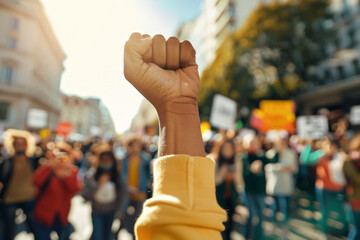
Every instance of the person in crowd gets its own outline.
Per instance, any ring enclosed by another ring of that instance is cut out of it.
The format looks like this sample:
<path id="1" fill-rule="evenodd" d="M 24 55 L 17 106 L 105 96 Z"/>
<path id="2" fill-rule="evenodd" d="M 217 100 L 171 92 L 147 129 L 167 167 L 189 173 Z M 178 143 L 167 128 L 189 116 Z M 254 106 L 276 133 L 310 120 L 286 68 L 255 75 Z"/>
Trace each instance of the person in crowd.
<path id="1" fill-rule="evenodd" d="M 201 133 L 197 102 L 199 83 L 199 76 L 195 59 L 195 51 L 190 42 L 186 41 L 180 43 L 178 39 L 173 37 L 167 40 L 161 35 L 157 35 L 151 38 L 147 35 L 142 35 L 138 33 L 133 33 L 125 45 L 124 60 L 124 72 L 126 79 L 138 89 L 154 106 L 158 112 L 160 125 L 159 157 L 154 164 L 154 186 L 153 197 L 145 202 L 144 209 L 135 226 L 136 238 L 140 240 L 159 239 L 204 239 L 221 240 L 220 232 L 224 230 L 223 223 L 226 219 L 226 213 L 217 203 L 215 195 L 215 183 L 214 178 L 215 164 L 213 160 L 206 158 Z"/>
<path id="2" fill-rule="evenodd" d="M 265 169 L 266 175 L 266 193 L 269 195 L 274 197 L 275 201 L 272 210 L 275 217 L 278 209 L 279 211 L 278 220 L 283 223 L 286 223 L 288 218 L 288 203 L 292 195 L 293 197 L 295 185 L 294 180 L 294 174 L 297 172 L 298 168 L 297 156 L 294 150 L 289 147 L 288 137 L 284 135 L 280 135 L 274 142 L 274 148 L 270 150 L 267 154 L 275 155 L 276 153 L 278 159 L 276 163 L 271 163 L 266 165 Z M 278 208 L 276 207 L 278 204 Z"/>
<path id="3" fill-rule="evenodd" d="M 147 196 L 146 191 L 150 183 L 150 163 L 151 159 L 143 150 L 142 140 L 135 134 L 128 137 L 126 144 L 127 156 L 123 161 L 124 179 L 127 184 L 127 188 L 129 196 L 129 203 L 125 215 L 125 224 L 124 226 L 129 233 L 134 236 L 134 227 L 136 220 L 141 213 L 143 204 Z"/>
<path id="4" fill-rule="evenodd" d="M 319 222 L 322 233 L 328 234 L 329 231 L 327 223 L 329 216 L 330 209 L 334 208 L 339 200 L 339 195 L 343 195 L 343 193 L 345 186 L 345 182 L 340 182 L 335 180 L 334 177 L 336 175 L 333 163 L 337 157 L 342 157 L 338 154 L 339 148 L 337 143 L 326 138 L 323 138 L 321 142 L 322 157 L 318 158 L 312 158 L 307 159 L 307 164 L 311 164 L 316 165 L 316 174 L 317 174 L 315 186 L 316 186 L 316 194 L 317 198 L 320 203 L 320 209 L 321 217 Z M 342 171 L 342 165 L 338 166 L 337 171 L 341 173 Z M 343 208 L 344 204 L 339 203 Z M 344 201 L 343 197 L 341 201 Z"/>
<path id="5" fill-rule="evenodd" d="M 237 206 L 241 205 L 240 199 L 236 188 L 239 184 L 240 186 L 239 179 L 241 173 L 238 171 L 240 168 L 236 166 L 235 155 L 235 146 L 232 140 L 228 139 L 221 144 L 219 151 L 215 156 L 215 160 L 217 163 L 217 168 L 215 176 L 216 191 L 216 195 L 219 205 L 227 211 L 228 219 L 225 225 L 225 231 L 222 232 L 222 236 L 224 240 L 230 240 L 230 233 L 234 230 L 233 217 L 235 213 Z"/>
<path id="6" fill-rule="evenodd" d="M 72 147 L 65 142 L 60 142 L 55 145 L 55 143 L 48 143 L 48 149 L 45 155 L 47 160 L 45 164 L 38 168 L 34 174 L 33 178 L 33 182 L 37 188 L 36 198 L 33 211 L 36 224 L 35 238 L 38 240 L 46 240 L 50 239 L 50 233 L 56 231 L 60 240 L 69 238 L 67 231 L 69 227 L 68 217 L 71 205 L 71 200 L 75 194 L 79 192 L 82 188 L 82 183 L 78 177 L 78 167 L 74 166 L 71 157 Z"/>
<path id="7" fill-rule="evenodd" d="M 316 201 L 317 201 L 315 184 L 317 177 L 316 168 L 316 164 L 311 164 L 317 162 L 324 154 L 322 148 L 321 140 L 315 140 L 310 138 L 304 139 L 299 138 L 297 143 L 293 145 L 293 149 L 297 150 L 299 154 L 299 170 L 296 183 L 296 187 L 302 192 L 304 198 L 310 202 L 306 208 L 311 211 L 317 211 Z M 295 137 L 292 137 L 293 141 Z"/>
<path id="8" fill-rule="evenodd" d="M 245 153 L 242 158 L 243 166 L 243 176 L 245 184 L 245 191 L 247 199 L 247 203 L 249 204 L 250 215 L 249 222 L 250 227 L 248 235 L 249 238 L 253 237 L 255 239 L 262 239 L 263 237 L 262 225 L 264 217 L 263 213 L 265 206 L 265 197 L 266 193 L 265 190 L 266 184 L 265 173 L 264 169 L 266 164 L 270 162 L 266 157 L 262 150 L 262 146 L 260 140 L 257 136 L 252 134 L 249 134 L 244 137 L 243 141 Z"/>
<path id="9" fill-rule="evenodd" d="M 349 231 L 348 240 L 360 240 L 360 134 L 357 134 L 350 143 L 349 148 L 349 156 L 343 167 L 346 180 L 346 190 L 348 197 L 349 204 L 351 208 L 351 217 L 353 228 Z"/>
<path id="10" fill-rule="evenodd" d="M 34 232 L 34 223 L 32 213 L 32 208 L 35 191 L 35 187 L 32 182 L 33 173 L 38 166 L 38 162 L 32 157 L 35 150 L 35 141 L 29 132 L 20 130 L 10 129 L 5 132 L 4 144 L 9 156 L 8 158 L 4 158 L 0 165 L 0 208 L 4 226 L 2 239 L 7 240 L 11 240 L 15 238 L 16 228 L 15 217 L 16 219 L 16 210 L 21 209 L 26 216 L 26 221 L 31 232 Z"/>
<path id="11" fill-rule="evenodd" d="M 124 198 L 127 192 L 122 180 L 121 173 L 121 169 L 114 155 L 112 146 L 105 142 L 95 147 L 96 159 L 92 168 L 85 174 L 84 183 L 84 187 L 82 194 L 85 200 L 90 202 L 92 207 L 92 214 L 93 232 L 90 239 L 93 240 L 110 240 L 113 238 L 111 230 L 115 215 L 119 213 Z"/>

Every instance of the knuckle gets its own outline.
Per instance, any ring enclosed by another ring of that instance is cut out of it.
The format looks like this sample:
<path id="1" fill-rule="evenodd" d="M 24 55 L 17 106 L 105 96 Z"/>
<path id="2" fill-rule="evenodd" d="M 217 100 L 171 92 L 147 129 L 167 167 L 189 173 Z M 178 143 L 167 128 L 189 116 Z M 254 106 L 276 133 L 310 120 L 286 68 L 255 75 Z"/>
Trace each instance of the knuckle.
<path id="1" fill-rule="evenodd" d="M 158 43 L 166 43 L 166 40 L 163 35 L 158 34 L 153 37 L 153 42 Z"/>
<path id="2" fill-rule="evenodd" d="M 180 43 L 179 39 L 173 36 L 169 38 L 168 38 L 167 42 L 174 43 Z"/>

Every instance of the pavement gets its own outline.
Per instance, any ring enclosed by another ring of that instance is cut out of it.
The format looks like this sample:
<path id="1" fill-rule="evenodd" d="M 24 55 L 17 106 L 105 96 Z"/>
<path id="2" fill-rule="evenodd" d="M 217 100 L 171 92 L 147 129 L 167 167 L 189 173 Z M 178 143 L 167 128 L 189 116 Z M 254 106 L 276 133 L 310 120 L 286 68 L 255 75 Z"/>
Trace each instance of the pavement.
<path id="1" fill-rule="evenodd" d="M 345 240 L 346 238 L 344 234 L 340 234 L 331 236 L 325 236 L 322 232 L 318 230 L 316 224 L 319 213 L 316 209 L 316 202 L 312 203 L 307 197 L 301 197 L 295 200 L 297 203 L 297 208 L 293 211 L 286 225 L 281 225 L 268 221 L 264 222 L 263 226 L 265 235 L 267 240 L 283 239 L 300 240 L 321 240 L 325 239 L 332 240 Z M 70 212 L 69 221 L 73 224 L 75 231 L 71 236 L 71 240 L 88 240 L 92 232 L 91 213 L 91 208 L 90 204 L 84 202 L 80 196 L 75 196 L 72 201 L 72 207 Z M 341 219 L 336 219 L 337 215 L 333 212 L 334 219 L 328 219 L 329 225 L 332 225 L 334 229 L 343 227 L 341 224 Z M 23 233 L 18 234 L 15 240 L 34 240 L 32 234 Z M 131 240 L 130 235 L 124 230 L 122 230 L 118 239 L 125 240 Z M 233 239 L 236 240 L 245 239 L 239 234 L 233 233 Z M 113 229 L 117 229 L 120 225 L 120 221 L 114 221 Z M 56 233 L 52 238 L 52 240 L 57 239 Z M 313 206 L 315 203 L 315 211 Z"/>
<path id="2" fill-rule="evenodd" d="M 70 223 L 72 223 L 76 231 L 71 235 L 71 240 L 89 240 L 92 232 L 91 213 L 91 207 L 89 203 L 85 203 L 81 196 L 76 196 L 72 199 L 72 203 L 69 218 Z M 33 234 L 22 232 L 16 236 L 15 240 L 34 240 Z M 125 240 L 132 240 L 130 235 L 125 231 L 127 230 L 122 230 L 118 239 Z M 120 226 L 120 221 L 114 221 L 113 228 L 117 229 L 116 228 Z M 54 240 L 57 239 L 57 235 L 56 234 L 50 239 Z"/>

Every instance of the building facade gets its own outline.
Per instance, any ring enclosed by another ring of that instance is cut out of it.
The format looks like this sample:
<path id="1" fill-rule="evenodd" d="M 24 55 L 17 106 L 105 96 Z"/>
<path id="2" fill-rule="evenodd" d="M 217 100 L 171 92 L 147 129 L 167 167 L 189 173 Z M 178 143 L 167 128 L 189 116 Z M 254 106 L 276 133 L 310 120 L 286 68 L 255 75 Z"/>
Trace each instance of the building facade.
<path id="1" fill-rule="evenodd" d="M 345 114 L 349 113 L 351 108 L 355 105 L 360 105 L 360 0 L 332 0 L 329 11 L 333 14 L 331 19 L 323 20 L 318 23 L 318 29 L 324 33 L 324 40 L 323 49 L 318 53 L 325 57 L 322 61 L 308 69 L 309 78 L 314 79 L 314 83 L 305 93 L 298 97 L 298 101 L 304 110 L 304 114 L 316 114 L 320 109 L 325 108 L 331 111 L 341 111 Z"/>
<path id="2" fill-rule="evenodd" d="M 197 62 L 199 66 L 199 71 L 200 73 L 214 60 L 217 49 L 227 36 L 236 29 L 244 24 L 249 16 L 260 4 L 264 4 L 276 1 L 277 0 L 253 0 L 249 1 L 239 0 L 203 0 L 203 8 L 199 17 L 193 21 L 182 24 L 178 29 L 177 35 L 180 40 L 187 40 L 191 41 L 197 53 Z"/>
<path id="3" fill-rule="evenodd" d="M 144 99 L 140 106 L 138 111 L 135 117 L 133 118 L 130 129 L 132 132 L 136 132 L 142 135 L 143 134 L 145 133 L 145 129 L 148 125 L 149 126 L 153 127 L 154 129 L 158 129 L 158 118 L 157 113 L 155 109 L 150 102 L 145 99 Z"/>
<path id="4" fill-rule="evenodd" d="M 70 122 L 74 128 L 74 132 L 82 135 L 88 137 L 88 136 L 111 137 L 116 134 L 113 120 L 107 108 L 102 103 L 99 99 L 95 98 L 89 98 L 85 99 L 77 96 L 62 95 L 62 109 L 60 119 L 61 122 Z"/>
<path id="5" fill-rule="evenodd" d="M 66 57 L 53 31 L 45 14 L 43 7 L 38 0 L 0 0 L 0 128 L 17 128 L 19 129 L 39 127 L 29 125 L 29 113 L 31 109 L 37 109 L 42 111 L 46 127 L 55 128 L 60 116 L 61 106 L 60 79 L 64 69 L 63 62 Z"/>

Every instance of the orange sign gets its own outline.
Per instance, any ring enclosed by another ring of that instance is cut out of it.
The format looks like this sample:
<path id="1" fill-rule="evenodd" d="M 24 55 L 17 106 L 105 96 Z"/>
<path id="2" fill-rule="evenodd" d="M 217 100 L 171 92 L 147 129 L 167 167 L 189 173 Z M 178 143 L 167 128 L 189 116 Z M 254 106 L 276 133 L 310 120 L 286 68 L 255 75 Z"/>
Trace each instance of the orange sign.
<path id="1" fill-rule="evenodd" d="M 265 100 L 260 102 L 260 109 L 254 109 L 251 120 L 251 126 L 257 130 L 265 133 L 270 130 L 285 130 L 289 133 L 295 133 L 295 119 L 296 121 L 295 112 L 295 102 L 291 101 Z"/>
<path id="2" fill-rule="evenodd" d="M 57 124 L 56 129 L 56 134 L 61 135 L 66 137 L 67 136 L 73 131 L 73 125 L 71 123 L 67 122 L 61 122 Z"/>

